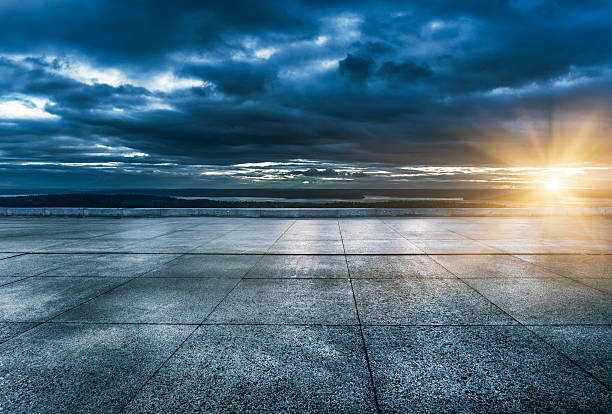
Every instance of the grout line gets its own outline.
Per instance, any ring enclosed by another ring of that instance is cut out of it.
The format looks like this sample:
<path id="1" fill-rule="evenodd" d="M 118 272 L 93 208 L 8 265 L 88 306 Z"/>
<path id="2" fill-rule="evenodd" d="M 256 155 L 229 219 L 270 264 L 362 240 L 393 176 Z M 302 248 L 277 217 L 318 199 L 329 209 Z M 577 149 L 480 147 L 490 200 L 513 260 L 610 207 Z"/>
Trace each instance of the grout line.
<path id="1" fill-rule="evenodd" d="M 172 353 L 153 373 L 138 389 L 131 398 L 129 398 L 123 407 L 118 412 L 123 412 L 128 405 L 133 401 L 149 382 L 178 351 L 197 330 L 202 326 L 204 326 L 204 322 L 213 314 L 220 305 L 235 289 L 238 285 L 250 271 L 252 269 L 263 259 L 263 254 L 245 273 L 242 278 L 238 279 L 236 283 L 232 287 L 219 301 L 207 315 L 199 322 L 195 328 L 179 345 Z M 282 233 L 284 234 L 295 222 L 295 221 Z"/>
<path id="2" fill-rule="evenodd" d="M 363 332 L 363 328 L 358 308 L 355 294 L 352 281 L 345 248 L 341 229 L 339 219 L 337 219 L 338 229 L 339 230 L 343 248 L 345 255 L 344 253 L 345 262 L 347 270 L 348 278 L 351 289 L 352 294 L 360 333 L 367 368 L 369 373 L 371 385 L 373 392 L 373 396 L 377 412 L 379 414 L 381 413 L 380 405 L 379 405 L 376 388 L 370 362 L 368 351 L 366 345 L 365 338 Z"/>
<path id="3" fill-rule="evenodd" d="M 602 289 L 588 285 L 581 281 L 581 279 L 605 280 L 609 278 L 590 278 L 586 277 L 582 278 L 578 278 L 576 279 L 569 276 L 563 275 L 552 269 L 538 263 L 530 262 L 521 258 L 514 254 L 513 257 L 524 262 L 536 267 L 544 270 L 558 276 L 575 282 L 581 285 L 597 291 L 606 295 L 612 296 L 610 293 Z"/>
<path id="4" fill-rule="evenodd" d="M 583 372 L 610 391 L 612 389 L 590 372 L 584 368 L 576 361 L 544 339 L 544 338 L 538 335 L 527 327 L 531 325 L 524 324 L 503 309 L 492 301 L 487 297 L 472 286 L 441 263 L 432 257 L 433 260 L 443 267 L 452 274 L 453 274 L 462 282 L 487 301 L 498 309 L 503 313 L 515 321 L 521 326 L 531 333 L 537 338 L 561 355 L 576 366 Z"/>

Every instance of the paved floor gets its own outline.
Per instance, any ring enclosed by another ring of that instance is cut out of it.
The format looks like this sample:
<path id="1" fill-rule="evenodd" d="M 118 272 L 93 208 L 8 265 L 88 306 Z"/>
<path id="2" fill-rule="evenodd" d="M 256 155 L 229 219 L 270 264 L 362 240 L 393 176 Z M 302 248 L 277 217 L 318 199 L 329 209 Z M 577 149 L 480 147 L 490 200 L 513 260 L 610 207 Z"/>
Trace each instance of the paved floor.
<path id="1" fill-rule="evenodd" d="M 0 413 L 112 412 L 141 413 L 243 411 L 377 412 L 612 412 L 612 220 L 601 218 L 402 218 L 368 219 L 261 219 L 211 218 L 135 219 L 0 218 Z"/>

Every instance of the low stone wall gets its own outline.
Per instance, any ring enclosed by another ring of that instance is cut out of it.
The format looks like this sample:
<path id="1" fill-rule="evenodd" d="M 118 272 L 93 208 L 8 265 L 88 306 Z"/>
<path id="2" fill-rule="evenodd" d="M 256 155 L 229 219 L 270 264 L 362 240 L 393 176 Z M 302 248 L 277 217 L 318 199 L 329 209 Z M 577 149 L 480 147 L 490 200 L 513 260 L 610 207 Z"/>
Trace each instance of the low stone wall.
<path id="1" fill-rule="evenodd" d="M 195 216 L 218 217 L 248 217 L 257 218 L 261 217 L 278 218 L 369 217 L 488 217 L 522 216 L 612 216 L 612 207 L 595 207 L 591 208 L 571 207 L 498 208 L 294 208 L 165 208 L 61 208 L 57 207 L 49 208 L 0 208 L 0 216 L 38 216 L 61 217 L 190 217 Z"/>

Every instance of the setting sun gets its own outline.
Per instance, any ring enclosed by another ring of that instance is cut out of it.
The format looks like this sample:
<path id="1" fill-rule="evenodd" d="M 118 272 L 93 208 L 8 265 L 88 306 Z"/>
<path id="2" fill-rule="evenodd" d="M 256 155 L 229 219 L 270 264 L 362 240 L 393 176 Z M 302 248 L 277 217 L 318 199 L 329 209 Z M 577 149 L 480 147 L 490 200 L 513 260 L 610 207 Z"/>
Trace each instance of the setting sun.
<path id="1" fill-rule="evenodd" d="M 545 183 L 546 188 L 550 191 L 558 191 L 562 188 L 562 184 L 560 180 L 556 177 L 555 177 L 548 179 Z"/>

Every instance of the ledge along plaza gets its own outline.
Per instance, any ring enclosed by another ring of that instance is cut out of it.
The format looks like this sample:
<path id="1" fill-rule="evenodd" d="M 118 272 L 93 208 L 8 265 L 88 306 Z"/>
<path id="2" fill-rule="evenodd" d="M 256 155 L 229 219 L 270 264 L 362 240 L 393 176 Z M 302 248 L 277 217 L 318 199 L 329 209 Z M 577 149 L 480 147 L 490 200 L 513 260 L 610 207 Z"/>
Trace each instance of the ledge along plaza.
<path id="1" fill-rule="evenodd" d="M 435 217 L 321 218 L 315 219 L 204 217 L 130 218 L 0 217 L 0 413 L 150 413 L 275 411 L 280 412 L 612 412 L 612 221 L 602 216 L 554 217 Z"/>

